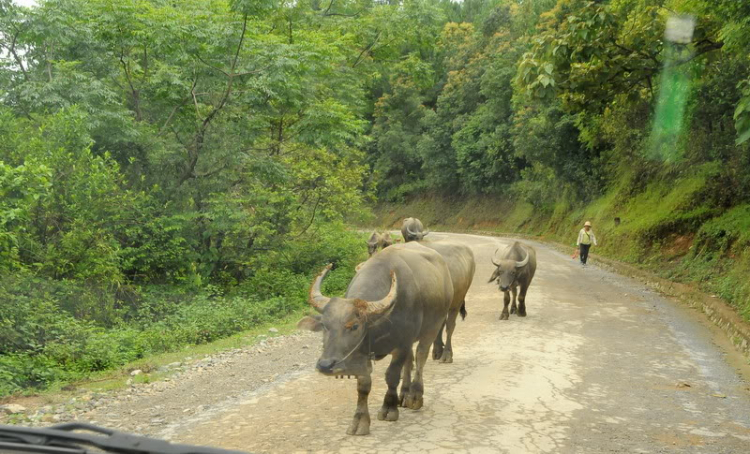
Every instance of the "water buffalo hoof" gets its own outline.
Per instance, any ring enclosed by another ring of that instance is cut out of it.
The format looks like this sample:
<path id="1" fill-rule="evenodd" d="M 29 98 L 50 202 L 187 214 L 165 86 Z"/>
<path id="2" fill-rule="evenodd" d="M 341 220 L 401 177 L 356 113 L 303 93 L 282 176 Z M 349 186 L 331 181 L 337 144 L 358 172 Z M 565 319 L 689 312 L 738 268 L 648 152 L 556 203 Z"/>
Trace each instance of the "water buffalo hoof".
<path id="1" fill-rule="evenodd" d="M 510 310 L 510 314 L 515 314 L 517 312 L 517 308 L 514 304 L 513 306 L 511 306 Z"/>
<path id="2" fill-rule="evenodd" d="M 405 406 L 406 399 L 409 393 L 409 389 L 407 388 L 403 388 L 402 386 L 401 392 L 398 398 L 398 406 L 405 407 L 406 405 Z"/>
<path id="3" fill-rule="evenodd" d="M 406 398 L 405 406 L 410 409 L 414 410 L 418 410 L 422 408 L 423 404 L 423 396 L 415 393 L 410 393 Z"/>
<path id="4" fill-rule="evenodd" d="M 452 351 L 448 350 L 445 350 L 440 360 L 441 363 L 451 363 L 453 362 L 453 358 Z"/>
<path id="5" fill-rule="evenodd" d="M 347 430 L 347 435 L 367 435 L 371 432 L 369 431 L 370 425 L 370 418 L 369 414 L 355 414 L 351 425 Z"/>
<path id="6" fill-rule="evenodd" d="M 526 315 L 527 315 L 525 311 L 524 312 L 520 312 L 519 310 L 518 316 L 521 317 L 526 317 Z"/>
<path id="7" fill-rule="evenodd" d="M 378 420 L 385 421 L 397 421 L 399 417 L 399 411 L 397 407 L 390 407 L 382 406 L 378 413 Z"/>
<path id="8" fill-rule="evenodd" d="M 442 346 L 434 345 L 433 347 L 432 354 L 433 360 L 440 360 L 444 354 L 444 347 Z"/>
<path id="9" fill-rule="evenodd" d="M 499 320 L 508 320 L 509 318 L 509 314 L 506 312 L 501 313 Z"/>

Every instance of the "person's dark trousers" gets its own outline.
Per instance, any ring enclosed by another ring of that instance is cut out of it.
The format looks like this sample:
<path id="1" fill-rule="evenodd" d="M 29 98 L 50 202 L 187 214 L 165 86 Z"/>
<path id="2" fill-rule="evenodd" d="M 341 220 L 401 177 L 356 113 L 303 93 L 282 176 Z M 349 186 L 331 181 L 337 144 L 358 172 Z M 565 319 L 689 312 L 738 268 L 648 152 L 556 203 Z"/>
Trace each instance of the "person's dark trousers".
<path id="1" fill-rule="evenodd" d="M 582 264 L 586 264 L 588 256 L 589 250 L 591 246 L 590 244 L 586 245 L 587 244 L 580 244 L 580 260 Z"/>

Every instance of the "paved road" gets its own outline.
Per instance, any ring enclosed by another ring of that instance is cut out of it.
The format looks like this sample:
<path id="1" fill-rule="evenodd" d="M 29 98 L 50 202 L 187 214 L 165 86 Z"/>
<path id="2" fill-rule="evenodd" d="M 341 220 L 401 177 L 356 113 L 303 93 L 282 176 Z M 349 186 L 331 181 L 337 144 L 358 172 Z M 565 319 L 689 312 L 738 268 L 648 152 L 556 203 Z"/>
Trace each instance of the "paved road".
<path id="1" fill-rule="evenodd" d="M 750 393 L 747 385 L 712 340 L 712 333 L 687 310 L 648 291 L 639 283 L 592 266 L 584 269 L 563 254 L 538 244 L 538 271 L 527 298 L 528 317 L 524 319 L 512 315 L 509 321 L 498 320 L 502 304 L 497 287 L 486 283 L 493 269 L 489 259 L 494 250 L 510 240 L 467 235 L 432 234 L 431 239 L 449 236 L 473 246 L 478 266 L 474 283 L 467 297 L 468 318 L 456 327 L 453 364 L 428 363 L 425 372 L 425 406 L 418 411 L 402 409 L 399 422 L 378 421 L 375 415 L 386 390 L 382 379 L 387 359 L 376 364 L 370 403 L 372 415 L 371 435 L 360 438 L 344 435 L 356 404 L 356 380 L 338 380 L 315 374 L 311 356 L 309 366 L 228 404 L 207 418 L 169 429 L 171 440 L 225 447 L 261 453 L 304 452 L 377 453 L 424 452 L 513 453 L 750 453 Z"/>

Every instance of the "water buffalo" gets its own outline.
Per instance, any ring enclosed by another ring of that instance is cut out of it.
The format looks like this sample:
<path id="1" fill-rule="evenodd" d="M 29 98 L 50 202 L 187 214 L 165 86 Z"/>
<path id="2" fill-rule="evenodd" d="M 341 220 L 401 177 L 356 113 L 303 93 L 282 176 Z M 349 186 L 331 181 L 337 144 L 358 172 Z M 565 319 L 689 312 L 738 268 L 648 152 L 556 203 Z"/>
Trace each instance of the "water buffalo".
<path id="1" fill-rule="evenodd" d="M 366 261 L 351 281 L 344 297 L 326 297 L 321 292 L 321 283 L 330 268 L 330 264 L 314 281 L 310 290 L 309 303 L 321 314 L 304 318 L 297 324 L 301 328 L 317 331 L 324 330 L 323 352 L 316 365 L 317 370 L 324 375 L 357 375 L 358 402 L 352 423 L 346 432 L 351 435 L 365 435 L 369 433 L 370 419 L 367 400 L 371 389 L 372 360 L 380 360 L 391 353 L 392 359 L 386 371 L 387 392 L 378 415 L 379 420 L 396 421 L 399 415 L 398 405 L 417 410 L 423 406 L 423 370 L 430 348 L 446 317 L 454 293 L 449 269 L 443 258 L 435 250 L 413 243 L 389 247 Z M 411 378 L 413 356 L 416 356 L 416 370 L 413 382 Z M 403 380 L 400 397 L 396 390 L 403 371 Z M 416 355 L 412 354 L 412 345 L 417 342 Z"/>
<path id="2" fill-rule="evenodd" d="M 424 231 L 424 227 L 419 219 L 410 217 L 403 220 L 401 231 L 405 242 L 416 241 L 420 241 L 429 234 L 429 231 Z"/>
<path id="3" fill-rule="evenodd" d="M 504 292 L 504 306 L 500 319 L 506 321 L 509 317 L 508 306 L 511 300 L 510 291 L 514 295 L 510 313 L 516 313 L 516 298 L 518 298 L 518 316 L 526 317 L 525 296 L 536 271 L 536 254 L 533 248 L 516 241 L 499 255 L 495 252 L 496 260 L 493 256 L 492 263 L 497 267 L 488 282 L 497 281 L 500 290 Z M 517 288 L 520 284 L 520 291 L 517 297 Z"/>
<path id="4" fill-rule="evenodd" d="M 452 340 L 452 335 L 456 325 L 457 316 L 459 312 L 464 320 L 466 316 L 465 297 L 472 283 L 476 267 L 473 252 L 469 247 L 460 243 L 444 240 L 439 241 L 426 241 L 419 243 L 436 251 L 445 259 L 451 274 L 454 294 L 444 326 L 446 333 L 446 340 L 443 344 L 443 327 L 434 341 L 433 352 L 433 359 L 446 363 L 453 363 Z"/>
<path id="5" fill-rule="evenodd" d="M 367 241 L 369 255 L 372 256 L 379 249 L 383 249 L 393 244 L 393 241 L 389 233 L 383 233 L 373 232 Z"/>

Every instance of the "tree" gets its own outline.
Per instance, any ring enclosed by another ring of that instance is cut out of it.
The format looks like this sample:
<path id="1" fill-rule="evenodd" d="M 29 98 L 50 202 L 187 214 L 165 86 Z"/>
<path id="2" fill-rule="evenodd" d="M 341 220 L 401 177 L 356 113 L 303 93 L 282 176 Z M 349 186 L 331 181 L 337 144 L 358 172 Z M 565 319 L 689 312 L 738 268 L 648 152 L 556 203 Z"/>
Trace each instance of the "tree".
<path id="1" fill-rule="evenodd" d="M 287 237 L 304 234 L 313 222 L 326 219 L 336 221 L 359 207 L 364 170 L 361 165 L 364 84 L 352 67 L 357 55 L 353 32 L 344 33 L 333 23 L 333 3 L 325 16 L 307 4 L 277 5 L 273 3 L 181 1 L 179 7 L 168 1 L 51 0 L 32 10 L 14 8 L 15 14 L 2 17 L 3 38 L 13 32 L 11 44 L 24 51 L 19 65 L 6 58 L 0 70 L 0 80 L 7 81 L 8 95 L 2 101 L 20 116 L 27 116 L 40 125 L 47 121 L 46 112 L 61 112 L 74 107 L 86 119 L 92 156 L 118 163 L 118 172 L 128 177 L 117 181 L 120 188 L 148 194 L 147 212 L 153 216 L 142 228 L 114 229 L 123 255 L 123 269 L 132 277 L 168 272 L 173 251 L 156 260 L 149 260 L 143 253 L 170 244 L 170 251 L 195 250 L 193 268 L 210 277 L 222 269 L 230 269 L 238 276 L 247 271 L 248 256 L 283 245 Z"/>

